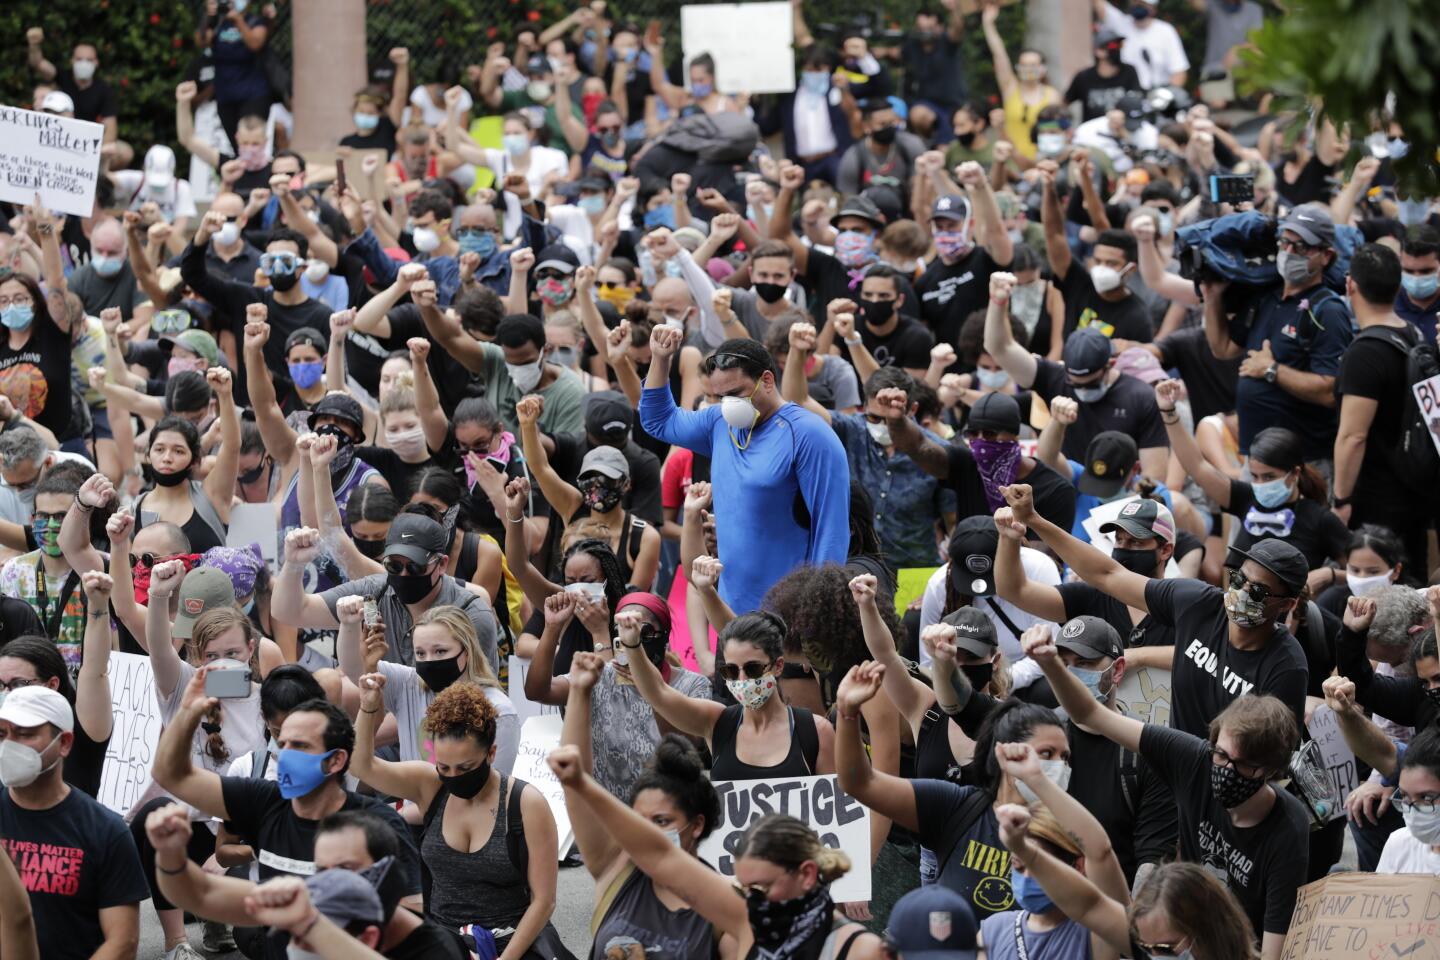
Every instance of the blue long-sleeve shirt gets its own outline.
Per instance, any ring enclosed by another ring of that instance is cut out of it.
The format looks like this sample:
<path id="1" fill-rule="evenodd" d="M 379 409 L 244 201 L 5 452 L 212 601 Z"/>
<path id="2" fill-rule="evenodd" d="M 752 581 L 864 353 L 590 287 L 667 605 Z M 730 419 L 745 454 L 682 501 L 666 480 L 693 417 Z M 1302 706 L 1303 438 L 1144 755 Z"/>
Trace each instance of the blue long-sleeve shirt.
<path id="1" fill-rule="evenodd" d="M 719 584 L 720 595 L 739 614 L 758 609 L 766 590 L 792 570 L 804 564 L 845 563 L 849 545 L 849 499 L 850 473 L 845 451 L 835 433 L 822 419 L 789 402 L 755 428 L 744 451 L 738 449 L 718 406 L 691 413 L 678 409 L 667 386 L 644 390 L 639 409 L 641 421 L 649 435 L 709 457 L 719 557 L 725 568 Z M 808 514 L 808 526 L 796 521 Z M 735 433 L 743 443 L 746 431 Z"/>
<path id="2" fill-rule="evenodd" d="M 379 287 L 387 287 L 393 284 L 403 263 L 393 260 L 384 250 L 371 229 L 367 229 L 348 246 L 347 251 L 358 256 L 371 271 Z M 436 283 L 437 302 L 444 307 L 452 302 L 460 287 L 458 258 L 450 256 L 438 256 L 414 261 L 426 266 L 430 279 Z"/>

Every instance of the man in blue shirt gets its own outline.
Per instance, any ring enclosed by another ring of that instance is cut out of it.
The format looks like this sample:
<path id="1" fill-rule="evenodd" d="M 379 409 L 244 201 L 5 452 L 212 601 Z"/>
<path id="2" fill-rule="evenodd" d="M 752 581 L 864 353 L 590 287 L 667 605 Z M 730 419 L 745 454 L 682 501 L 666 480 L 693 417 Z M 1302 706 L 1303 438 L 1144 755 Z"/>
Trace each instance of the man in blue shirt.
<path id="1" fill-rule="evenodd" d="M 1426 342 L 1434 340 L 1437 332 L 1437 316 L 1440 312 L 1440 231 L 1426 223 L 1411 228 L 1401 246 L 1402 289 L 1395 299 L 1395 313 L 1402 319 L 1416 327 Z"/>
<path id="2" fill-rule="evenodd" d="M 639 408 L 642 425 L 651 436 L 710 458 L 719 558 L 727 569 L 719 589 L 724 600 L 736 612 L 756 610 L 768 588 L 800 564 L 844 563 L 848 555 L 850 473 L 845 451 L 832 429 L 820 418 L 782 399 L 773 358 L 759 341 L 734 339 L 723 342 L 706 362 L 711 392 L 723 398 L 719 406 L 693 412 L 679 410 L 668 387 L 671 362 L 682 345 L 683 331 L 665 324 L 652 330 L 650 345 L 652 358 Z"/>

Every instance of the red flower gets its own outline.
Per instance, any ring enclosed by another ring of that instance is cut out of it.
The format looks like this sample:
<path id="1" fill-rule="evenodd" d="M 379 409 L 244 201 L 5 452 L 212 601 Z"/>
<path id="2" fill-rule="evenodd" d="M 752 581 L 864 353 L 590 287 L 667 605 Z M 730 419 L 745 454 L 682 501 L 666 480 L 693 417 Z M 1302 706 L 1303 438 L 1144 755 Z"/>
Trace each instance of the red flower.
<path id="1" fill-rule="evenodd" d="M 538 22 L 541 18 L 539 11 L 532 10 L 526 14 L 527 21 Z"/>
<path id="2" fill-rule="evenodd" d="M 172 42 L 172 46 L 176 49 L 180 49 L 183 44 L 183 38 L 177 35 L 173 37 Z"/>
<path id="3" fill-rule="evenodd" d="M 446 42 L 444 37 L 437 37 L 435 41 L 435 47 L 444 47 Z"/>
<path id="4" fill-rule="evenodd" d="M 488 28 L 486 32 L 487 39 L 494 39 L 498 32 L 496 27 L 492 26 L 493 27 Z"/>
<path id="5" fill-rule="evenodd" d="M 159 25 L 161 21 L 161 17 L 159 13 L 152 13 L 149 18 L 149 23 L 152 25 Z"/>

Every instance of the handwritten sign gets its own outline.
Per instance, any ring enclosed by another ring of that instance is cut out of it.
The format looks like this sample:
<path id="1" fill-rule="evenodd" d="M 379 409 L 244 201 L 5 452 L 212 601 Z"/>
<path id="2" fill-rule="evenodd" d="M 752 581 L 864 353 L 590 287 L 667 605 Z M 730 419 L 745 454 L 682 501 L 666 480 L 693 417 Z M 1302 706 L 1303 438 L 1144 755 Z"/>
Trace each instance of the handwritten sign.
<path id="1" fill-rule="evenodd" d="M 1314 709 L 1307 723 L 1307 727 L 1323 758 L 1326 767 L 1339 792 L 1341 802 L 1330 818 L 1339 819 L 1345 815 L 1344 802 L 1350 792 L 1358 786 L 1359 776 L 1356 759 L 1353 752 L 1346 746 L 1334 713 L 1327 705 L 1321 704 Z"/>
<path id="2" fill-rule="evenodd" d="M 1142 667 L 1134 670 L 1126 670 L 1117 691 L 1117 706 L 1120 712 L 1143 723 L 1153 723 L 1168 726 L 1171 712 L 1171 670 L 1149 667 Z"/>
<path id="3" fill-rule="evenodd" d="M 98 797 L 105 806 L 123 816 L 130 810 L 149 784 L 152 764 L 162 727 L 161 715 L 156 698 L 152 669 L 148 656 L 113 651 L 110 656 L 109 681 L 113 719 L 113 732 L 106 751 Z"/>
<path id="4" fill-rule="evenodd" d="M 1300 888 L 1282 951 L 1281 960 L 1380 960 L 1384 958 L 1412 960 L 1440 960 L 1440 878 L 1428 875 L 1380 875 L 1365 873 L 1336 873 Z"/>
<path id="5" fill-rule="evenodd" d="M 52 211 L 87 217 L 93 213 L 104 128 L 102 124 L 0 105 L 0 200 L 18 204 L 32 204 L 38 192 L 42 203 Z"/>
<path id="6" fill-rule="evenodd" d="M 681 33 L 687 77 L 690 61 L 704 53 L 714 59 L 716 89 L 724 94 L 793 92 L 795 88 L 793 41 L 793 10 L 788 2 L 763 2 L 681 6 Z"/>
<path id="7" fill-rule="evenodd" d="M 522 727 L 530 717 L 544 715 L 560 715 L 560 707 L 537 703 L 529 699 L 525 693 L 525 679 L 531 664 L 530 660 L 511 654 L 508 659 L 508 694 Z"/>
<path id="8" fill-rule="evenodd" d="M 555 820 L 558 840 L 558 859 L 564 861 L 575 838 L 562 786 L 547 763 L 547 756 L 560 745 L 563 719 L 558 713 L 529 717 L 522 725 L 517 757 L 513 770 L 513 776 L 534 786 L 545 798 Z"/>
<path id="9" fill-rule="evenodd" d="M 852 869 L 832 885 L 831 894 L 836 902 L 868 901 L 871 896 L 870 812 L 863 804 L 843 791 L 834 775 L 774 780 L 714 781 L 721 805 L 721 819 L 712 833 L 700 845 L 697 854 L 725 876 L 733 878 L 735 855 L 745 831 L 754 820 L 771 813 L 786 813 L 804 822 L 816 831 L 824 845 L 845 851 L 852 860 Z"/>
<path id="10" fill-rule="evenodd" d="M 1437 452 L 1440 452 L 1440 374 L 1412 385 L 1412 389 L 1420 412 L 1430 432 L 1432 441 L 1435 445 Z"/>

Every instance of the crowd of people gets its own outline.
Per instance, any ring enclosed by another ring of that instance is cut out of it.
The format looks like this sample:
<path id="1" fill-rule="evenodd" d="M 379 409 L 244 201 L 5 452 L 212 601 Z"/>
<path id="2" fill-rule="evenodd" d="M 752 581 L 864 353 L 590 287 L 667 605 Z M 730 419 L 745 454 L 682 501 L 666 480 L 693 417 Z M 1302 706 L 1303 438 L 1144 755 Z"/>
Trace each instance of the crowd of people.
<path id="1" fill-rule="evenodd" d="M 106 145 L 91 217 L 0 204 L 0 839 L 0 955 L 11 958 L 136 958 L 143 912 L 163 931 L 165 960 L 238 950 L 247 957 L 666 960 L 701 957 L 1279 960 L 1301 886 L 1337 870 L 1440 874 L 1440 586 L 1431 587 L 1439 456 L 1411 387 L 1439 372 L 1440 204 L 1395 195 L 1405 133 L 1382 117 L 1362 130 L 1236 98 L 1227 73 L 1265 13 L 1253 0 L 1190 0 L 1209 19 L 1202 69 L 1194 70 L 1162 4 L 1094 2 L 1094 63 L 1059 88 L 1042 52 L 1006 48 L 996 3 L 922 9 L 893 47 L 857 30 L 823 43 L 794 2 L 795 91 L 754 95 L 702 50 L 685 54 L 597 2 L 491 46 L 468 71 L 412 76 L 409 51 L 394 48 L 353 101 L 353 130 L 321 155 L 302 155 L 271 52 L 274 8 L 211 0 L 194 41 L 205 56 L 176 87 L 173 140 L 135 144 L 94 42 L 77 43 L 58 67 L 40 27 L 26 35 L 36 110 L 103 123 Z M 869 845 L 842 850 L 796 815 L 768 812 L 726 845 L 725 869 L 698 852 L 727 818 L 716 783 L 826 777 L 868 813 Z M 130 734 L 107 681 L 115 652 L 146 656 L 164 731 L 146 761 L 150 779 L 123 816 L 100 803 L 108 745 Z M 564 714 L 549 771 L 563 788 L 573 852 L 541 788 L 514 775 L 536 704 Z M 558 872 L 583 865 L 594 880 L 594 910 L 583 943 L 556 928 Z M 1308 724 L 1328 709 L 1356 758 L 1349 797 L 1313 761 Z M 996 95 L 967 91 L 961 39 L 982 31 Z M 870 899 L 836 902 L 832 883 L 868 871 Z M 1166 692 L 1137 711 L 1135 675 Z"/>

